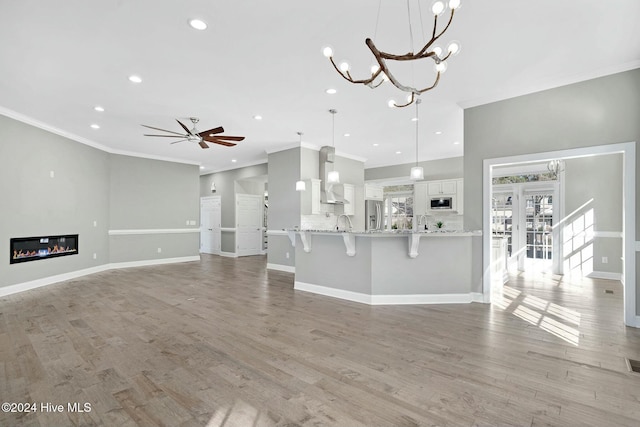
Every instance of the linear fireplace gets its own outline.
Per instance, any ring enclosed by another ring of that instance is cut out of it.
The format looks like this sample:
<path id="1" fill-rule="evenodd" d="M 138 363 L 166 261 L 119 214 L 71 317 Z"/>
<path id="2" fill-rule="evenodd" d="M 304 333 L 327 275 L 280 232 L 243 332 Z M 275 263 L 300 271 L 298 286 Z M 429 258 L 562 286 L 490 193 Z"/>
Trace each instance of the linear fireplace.
<path id="1" fill-rule="evenodd" d="M 10 264 L 32 261 L 69 255 L 73 255 L 78 253 L 78 234 L 72 235 L 45 236 L 22 238 L 10 238 Z"/>

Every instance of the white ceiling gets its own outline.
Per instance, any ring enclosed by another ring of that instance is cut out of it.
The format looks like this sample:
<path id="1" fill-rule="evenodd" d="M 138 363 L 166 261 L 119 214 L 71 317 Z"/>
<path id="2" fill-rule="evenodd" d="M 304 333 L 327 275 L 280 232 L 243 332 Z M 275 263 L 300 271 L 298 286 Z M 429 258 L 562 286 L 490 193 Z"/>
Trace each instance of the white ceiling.
<path id="1" fill-rule="evenodd" d="M 375 90 L 346 82 L 335 72 L 321 51 L 325 45 L 333 46 L 337 60 L 348 58 L 355 76 L 364 78 L 373 62 L 364 38 L 374 36 L 378 2 L 360 0 L 311 2 L 296 0 L 265 1 L 155 0 L 0 0 L 0 113 L 29 120 L 113 151 L 201 164 L 205 173 L 266 161 L 266 152 L 295 144 L 301 130 L 305 142 L 319 146 L 332 144 L 331 108 L 337 109 L 335 139 L 336 151 L 366 158 L 366 167 L 415 162 L 415 108 L 389 109 L 387 101 L 405 96 L 389 84 Z M 420 110 L 420 161 L 463 155 L 463 108 L 634 68 L 640 67 L 640 1 L 634 0 L 465 0 L 443 40 L 460 40 L 464 49 L 452 60 L 438 87 L 424 94 Z M 187 119 L 190 115 L 200 117 L 199 131 L 222 125 L 227 135 L 244 135 L 247 139 L 234 148 L 215 146 L 206 151 L 189 142 L 170 145 L 166 139 L 145 137 L 141 124 L 179 131 L 175 118 Z M 380 49 L 402 54 L 410 50 L 406 2 L 383 0 L 375 41 Z M 430 67 L 405 66 L 397 72 L 406 83 L 425 86 L 433 77 Z M 431 32 L 430 1 L 421 3 L 425 33 Z M 416 0 L 411 0 L 416 46 L 421 42 Z M 196 16 L 210 25 L 204 32 L 191 29 L 186 22 Z M 144 82 L 137 85 L 127 81 L 130 74 L 140 74 Z M 338 90 L 334 96 L 324 93 L 330 86 Z M 92 109 L 98 104 L 107 110 L 101 114 Z M 100 130 L 90 129 L 92 123 L 100 124 Z M 257 114 L 264 116 L 260 122 L 252 118 Z"/>

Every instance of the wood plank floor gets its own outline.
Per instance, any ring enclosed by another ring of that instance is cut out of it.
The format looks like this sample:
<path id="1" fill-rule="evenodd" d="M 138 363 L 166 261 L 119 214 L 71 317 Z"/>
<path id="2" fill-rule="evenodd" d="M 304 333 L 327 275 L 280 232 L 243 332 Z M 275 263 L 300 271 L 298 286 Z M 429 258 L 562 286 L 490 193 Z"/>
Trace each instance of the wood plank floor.
<path id="1" fill-rule="evenodd" d="M 201 426 L 415 426 L 419 425 L 458 426 L 636 426 L 640 425 L 640 374 L 627 372 L 625 357 L 640 359 L 640 330 L 622 326 L 622 287 L 619 282 L 563 279 L 551 276 L 513 276 L 493 305 L 381 306 L 373 307 L 293 290 L 293 275 L 267 270 L 265 257 L 227 258 L 203 255 L 203 261 L 105 272 L 0 299 L 0 401 L 63 404 L 64 412 L 8 413 L 0 413 L 0 426 L 134 425 Z M 91 412 L 69 412 L 68 402 L 90 403 Z"/>

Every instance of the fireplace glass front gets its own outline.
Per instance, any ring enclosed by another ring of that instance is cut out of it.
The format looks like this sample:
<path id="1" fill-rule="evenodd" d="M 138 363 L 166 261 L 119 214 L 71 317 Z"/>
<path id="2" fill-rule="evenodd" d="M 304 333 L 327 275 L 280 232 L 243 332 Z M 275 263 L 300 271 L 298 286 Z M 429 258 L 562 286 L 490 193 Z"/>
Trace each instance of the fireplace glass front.
<path id="1" fill-rule="evenodd" d="M 69 255 L 73 255 L 78 253 L 78 234 L 73 235 L 44 236 L 23 238 L 10 238 L 10 264 L 32 261 Z"/>

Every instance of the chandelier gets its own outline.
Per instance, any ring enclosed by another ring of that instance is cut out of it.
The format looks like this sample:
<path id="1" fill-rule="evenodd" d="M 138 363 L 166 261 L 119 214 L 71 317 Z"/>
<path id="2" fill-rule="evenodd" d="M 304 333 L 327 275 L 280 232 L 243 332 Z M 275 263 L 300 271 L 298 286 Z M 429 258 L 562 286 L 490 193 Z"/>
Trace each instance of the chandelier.
<path id="1" fill-rule="evenodd" d="M 348 81 L 355 84 L 362 84 L 372 88 L 378 88 L 384 81 L 388 80 L 401 91 L 408 92 L 407 103 L 399 104 L 394 101 L 389 101 L 389 107 L 405 107 L 412 104 L 419 95 L 436 87 L 439 82 L 442 73 L 446 71 L 448 58 L 459 53 L 461 47 L 459 42 L 455 41 L 450 42 L 445 53 L 441 47 L 432 45 L 448 30 L 452 22 L 455 12 L 460 6 L 460 0 L 448 0 L 448 7 L 450 11 L 448 22 L 442 30 L 438 33 L 438 19 L 444 12 L 446 8 L 444 1 L 434 1 L 431 10 L 434 16 L 434 22 L 431 37 L 418 52 L 413 52 L 413 31 L 411 27 L 411 14 L 408 0 L 407 5 L 409 17 L 409 29 L 411 41 L 411 51 L 405 54 L 394 54 L 382 51 L 377 48 L 371 38 L 366 38 L 365 43 L 374 56 L 377 63 L 371 67 L 371 75 L 364 79 L 356 79 L 351 75 L 350 66 L 347 62 L 341 62 L 338 66 L 333 57 L 333 50 L 330 46 L 323 49 L 323 53 L 331 62 L 333 66 L 340 75 Z M 431 84 L 423 87 L 416 87 L 402 84 L 393 74 L 390 70 L 387 61 L 410 61 L 428 58 L 434 60 L 435 78 Z"/>

